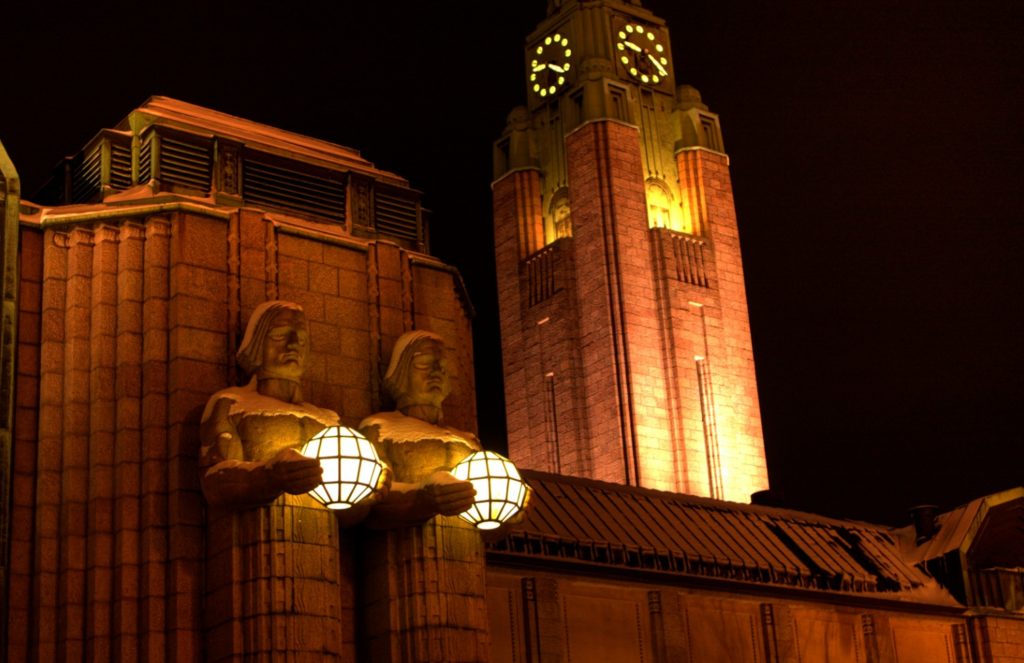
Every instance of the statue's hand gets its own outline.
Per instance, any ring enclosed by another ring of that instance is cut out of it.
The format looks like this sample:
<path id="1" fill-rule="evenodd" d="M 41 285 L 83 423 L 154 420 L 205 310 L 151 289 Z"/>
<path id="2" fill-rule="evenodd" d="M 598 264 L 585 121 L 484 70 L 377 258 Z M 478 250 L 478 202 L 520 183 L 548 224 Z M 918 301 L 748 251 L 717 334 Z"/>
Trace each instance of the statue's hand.
<path id="1" fill-rule="evenodd" d="M 277 489 L 292 494 L 302 494 L 314 489 L 322 483 L 322 469 L 318 460 L 304 456 L 294 449 L 289 448 L 278 453 L 265 465 Z"/>
<path id="2" fill-rule="evenodd" d="M 387 498 L 390 492 L 393 479 L 393 471 L 385 462 L 380 476 L 373 492 L 358 505 L 363 506 L 371 506 Z"/>
<path id="3" fill-rule="evenodd" d="M 449 471 L 436 471 L 424 483 L 420 493 L 435 513 L 451 516 L 460 514 L 465 511 L 473 504 L 476 492 L 471 482 L 455 478 Z"/>

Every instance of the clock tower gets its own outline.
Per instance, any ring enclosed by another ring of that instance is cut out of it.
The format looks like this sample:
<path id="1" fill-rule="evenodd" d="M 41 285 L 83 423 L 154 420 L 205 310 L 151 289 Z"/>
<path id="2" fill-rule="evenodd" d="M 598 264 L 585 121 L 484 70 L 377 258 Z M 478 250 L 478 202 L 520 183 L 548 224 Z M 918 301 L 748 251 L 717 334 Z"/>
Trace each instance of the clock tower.
<path id="1" fill-rule="evenodd" d="M 739 501 L 768 486 L 738 234 L 728 166 L 718 118 L 690 85 L 677 85 L 667 25 L 634 0 L 548 0 L 548 16 L 526 40 L 525 106 L 514 109 L 495 149 L 494 220 L 510 456 L 522 466 L 576 476 Z"/>

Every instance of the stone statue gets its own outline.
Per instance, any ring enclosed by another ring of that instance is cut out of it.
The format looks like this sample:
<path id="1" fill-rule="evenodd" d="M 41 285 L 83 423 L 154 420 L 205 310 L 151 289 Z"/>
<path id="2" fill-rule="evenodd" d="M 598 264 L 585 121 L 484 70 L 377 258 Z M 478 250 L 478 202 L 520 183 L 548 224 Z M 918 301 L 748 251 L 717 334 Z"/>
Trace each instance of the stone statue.
<path id="1" fill-rule="evenodd" d="M 451 390 L 443 340 L 435 334 L 425 331 L 412 331 L 398 338 L 384 381 L 384 388 L 396 405 L 396 411 L 378 413 L 363 420 L 359 428 L 374 444 L 382 459 L 391 467 L 394 479 L 388 497 L 371 511 L 369 526 L 374 527 L 391 527 L 421 523 L 434 515 L 457 516 L 472 505 L 475 492 L 470 482 L 457 479 L 449 472 L 458 462 L 481 447 L 475 435 L 443 426 L 442 403 Z"/>
<path id="2" fill-rule="evenodd" d="M 335 660 L 342 656 L 342 606 L 354 601 L 354 589 L 342 571 L 338 518 L 306 493 L 322 481 L 319 461 L 302 456 L 298 451 L 307 440 L 325 427 L 340 423 L 337 413 L 303 402 L 301 380 L 308 356 L 309 340 L 305 316 L 298 304 L 272 300 L 257 307 L 250 320 L 237 356 L 240 367 L 253 377 L 246 386 L 228 388 L 214 394 L 208 402 L 200 424 L 202 488 L 209 504 L 207 539 L 207 592 L 204 616 L 207 626 L 207 658 L 216 661 L 240 655 L 246 660 Z"/>
<path id="3" fill-rule="evenodd" d="M 449 471 L 467 455 L 481 448 L 475 435 L 444 426 L 442 404 L 451 391 L 443 338 L 428 331 L 412 331 L 398 338 L 384 380 L 385 391 L 395 400 L 396 411 L 378 413 L 364 419 L 359 427 L 394 471 L 391 491 L 372 508 L 365 525 L 384 531 L 364 533 L 364 609 L 376 618 L 367 620 L 364 636 L 369 660 L 416 662 L 463 663 L 487 661 L 489 653 L 488 628 L 484 578 L 484 550 L 480 534 L 474 527 L 456 516 L 470 506 L 476 493 L 471 483 L 456 479 Z"/>
<path id="4" fill-rule="evenodd" d="M 298 450 L 311 437 L 325 427 L 339 424 L 338 414 L 303 402 L 300 381 L 308 356 L 308 334 L 304 313 L 299 305 L 281 301 L 270 301 L 260 305 L 254 312 L 237 355 L 240 367 L 253 377 L 246 386 L 229 388 L 216 393 L 209 400 L 202 418 L 200 433 L 203 448 L 201 462 L 207 468 L 202 477 L 203 491 L 210 505 L 243 508 L 269 503 L 284 493 L 301 495 L 316 487 L 322 481 L 319 461 L 301 455 Z"/>

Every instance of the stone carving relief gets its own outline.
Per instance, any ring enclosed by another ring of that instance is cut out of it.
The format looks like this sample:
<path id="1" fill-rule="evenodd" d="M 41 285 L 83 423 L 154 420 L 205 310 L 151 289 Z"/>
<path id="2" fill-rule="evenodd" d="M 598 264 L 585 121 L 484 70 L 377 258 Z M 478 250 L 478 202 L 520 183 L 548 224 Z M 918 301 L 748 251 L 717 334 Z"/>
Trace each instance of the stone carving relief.
<path id="1" fill-rule="evenodd" d="M 221 161 L 221 180 L 220 189 L 225 193 L 235 195 L 239 193 L 239 154 L 238 149 L 233 146 L 222 146 Z"/>

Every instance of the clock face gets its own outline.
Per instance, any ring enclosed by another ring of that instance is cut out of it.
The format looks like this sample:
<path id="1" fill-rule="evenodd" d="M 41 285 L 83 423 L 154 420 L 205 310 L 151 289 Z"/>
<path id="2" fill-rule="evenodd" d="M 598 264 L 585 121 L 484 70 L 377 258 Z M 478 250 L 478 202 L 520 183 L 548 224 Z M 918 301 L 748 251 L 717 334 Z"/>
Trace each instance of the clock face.
<path id="1" fill-rule="evenodd" d="M 530 87 L 534 93 L 541 97 L 547 97 L 553 95 L 566 83 L 567 74 L 571 66 L 569 59 L 572 53 L 568 38 L 563 35 L 556 33 L 545 38 L 532 52 L 529 67 L 529 81 Z"/>
<path id="2" fill-rule="evenodd" d="M 649 28 L 637 23 L 623 25 L 617 32 L 616 51 L 620 61 L 631 77 L 643 83 L 657 84 L 667 79 L 669 63 L 665 47 L 659 42 L 656 34 Z"/>

